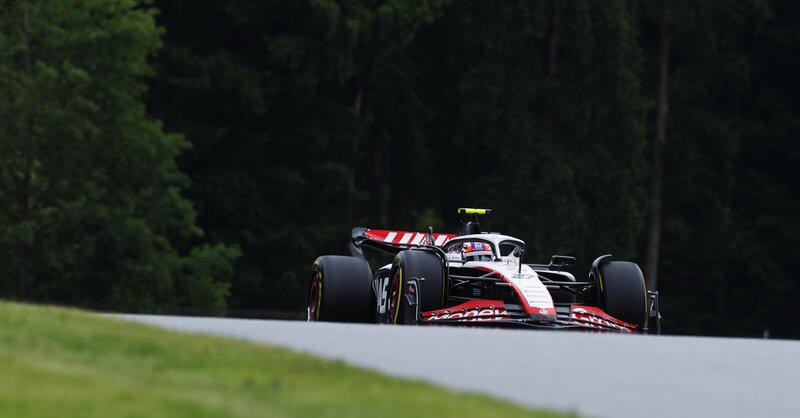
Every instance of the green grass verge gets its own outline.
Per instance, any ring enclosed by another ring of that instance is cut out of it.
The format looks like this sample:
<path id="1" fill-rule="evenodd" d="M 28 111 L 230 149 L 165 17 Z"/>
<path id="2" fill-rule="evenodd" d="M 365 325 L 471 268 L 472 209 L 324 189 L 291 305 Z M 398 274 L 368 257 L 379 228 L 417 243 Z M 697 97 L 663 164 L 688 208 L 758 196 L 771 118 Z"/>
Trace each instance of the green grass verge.
<path id="1" fill-rule="evenodd" d="M 564 417 L 555 413 L 528 410 L 480 395 L 454 392 L 419 382 L 389 377 L 334 361 L 328 361 L 286 350 L 215 337 L 172 332 L 70 309 L 0 303 L 0 416 L 19 418 L 44 417 L 48 418 L 183 417 L 385 417 Z"/>

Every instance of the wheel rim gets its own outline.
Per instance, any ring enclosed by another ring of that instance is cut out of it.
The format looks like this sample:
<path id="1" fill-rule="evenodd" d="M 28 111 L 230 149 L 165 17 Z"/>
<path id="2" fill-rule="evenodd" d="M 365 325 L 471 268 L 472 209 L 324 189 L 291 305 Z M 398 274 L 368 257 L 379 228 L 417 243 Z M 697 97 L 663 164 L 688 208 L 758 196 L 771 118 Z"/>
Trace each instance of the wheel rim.
<path id="1" fill-rule="evenodd" d="M 309 290 L 308 303 L 308 316 L 310 321 L 319 321 L 319 313 L 321 302 L 321 292 L 322 284 L 319 275 L 319 273 L 315 273 L 312 279 L 312 282 Z"/>
<path id="2" fill-rule="evenodd" d="M 396 323 L 400 297 L 400 286 L 402 275 L 402 268 L 398 268 L 392 275 L 389 287 L 387 306 L 387 322 L 392 324 Z"/>

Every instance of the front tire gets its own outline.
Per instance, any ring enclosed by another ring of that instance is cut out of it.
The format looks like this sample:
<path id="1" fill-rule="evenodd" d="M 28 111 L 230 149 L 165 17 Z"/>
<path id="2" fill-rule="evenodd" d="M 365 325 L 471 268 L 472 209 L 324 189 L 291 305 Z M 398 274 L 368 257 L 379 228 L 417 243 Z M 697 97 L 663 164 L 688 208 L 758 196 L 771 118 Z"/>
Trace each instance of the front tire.
<path id="1" fill-rule="evenodd" d="M 307 305 L 309 321 L 358 322 L 372 322 L 373 314 L 371 309 L 373 296 L 371 280 L 372 272 L 368 263 L 360 258 L 344 256 L 321 256 L 313 264 L 311 281 L 309 287 Z"/>
<path id="2" fill-rule="evenodd" d="M 439 309 L 444 305 L 445 289 L 445 276 L 443 264 L 440 258 L 430 252 L 415 250 L 407 250 L 398 253 L 392 266 L 387 289 L 386 314 L 385 322 L 391 324 L 412 324 L 416 322 L 416 307 L 411 304 L 412 298 L 418 304 L 420 312 Z M 417 280 L 416 295 L 409 294 L 409 290 L 414 290 L 408 286 L 409 279 Z"/>
<path id="3" fill-rule="evenodd" d="M 597 269 L 596 285 L 598 290 L 600 308 L 611 316 L 634 325 L 640 330 L 644 327 L 647 316 L 647 296 L 645 283 L 642 271 L 636 263 L 621 261 L 608 261 L 600 265 Z"/>

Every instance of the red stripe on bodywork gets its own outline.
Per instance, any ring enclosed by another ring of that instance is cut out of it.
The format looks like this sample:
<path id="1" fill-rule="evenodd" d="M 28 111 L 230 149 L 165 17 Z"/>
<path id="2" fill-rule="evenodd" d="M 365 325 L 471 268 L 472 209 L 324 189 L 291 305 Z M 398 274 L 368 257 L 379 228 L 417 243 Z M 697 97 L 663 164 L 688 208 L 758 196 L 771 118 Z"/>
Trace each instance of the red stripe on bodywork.
<path id="1" fill-rule="evenodd" d="M 598 307 L 578 305 L 571 305 L 570 310 L 570 322 L 574 324 L 583 325 L 598 328 L 611 328 L 619 330 L 623 332 L 633 333 L 637 329 L 635 325 L 618 319 L 608 314 Z"/>
<path id="2" fill-rule="evenodd" d="M 432 321 L 448 319 L 450 320 L 471 321 L 480 321 L 503 320 L 508 319 L 508 314 L 502 301 L 498 300 L 479 300 L 475 301 L 469 301 L 449 308 L 425 312 L 421 313 L 423 321 Z"/>
<path id="3" fill-rule="evenodd" d="M 365 235 L 369 238 L 373 240 L 394 244 L 400 244 L 401 239 L 406 235 L 411 233 L 411 236 L 406 240 L 405 244 L 409 244 L 417 240 L 419 245 L 434 245 L 435 242 L 439 241 L 441 237 L 445 237 L 441 245 L 445 243 L 456 236 L 455 234 L 448 234 L 434 233 L 433 235 L 434 243 L 428 243 L 428 233 L 421 232 L 401 231 L 370 229 L 365 229 Z M 387 242 L 387 238 L 390 234 L 394 234 L 391 240 Z"/>

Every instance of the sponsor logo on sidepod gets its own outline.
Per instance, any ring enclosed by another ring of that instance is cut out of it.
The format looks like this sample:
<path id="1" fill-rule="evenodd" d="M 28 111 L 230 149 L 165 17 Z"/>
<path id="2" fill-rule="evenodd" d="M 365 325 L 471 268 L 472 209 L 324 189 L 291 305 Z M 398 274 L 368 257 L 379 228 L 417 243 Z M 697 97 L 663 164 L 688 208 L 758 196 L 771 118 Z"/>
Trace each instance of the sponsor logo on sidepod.
<path id="1" fill-rule="evenodd" d="M 604 327 L 608 327 L 623 330 L 630 331 L 628 328 L 595 315 L 582 308 L 574 308 L 570 314 L 570 318 L 574 320 L 583 321 L 589 322 L 589 324 L 583 324 L 598 327 L 596 326 Z"/>
<path id="2" fill-rule="evenodd" d="M 476 309 L 468 310 L 465 312 L 458 312 L 438 314 L 434 313 L 429 317 L 423 319 L 427 321 L 431 321 L 448 319 L 452 320 L 455 319 L 463 321 L 489 321 L 502 319 L 505 314 L 507 313 L 505 309 L 492 309 L 486 308 L 480 310 Z"/>

